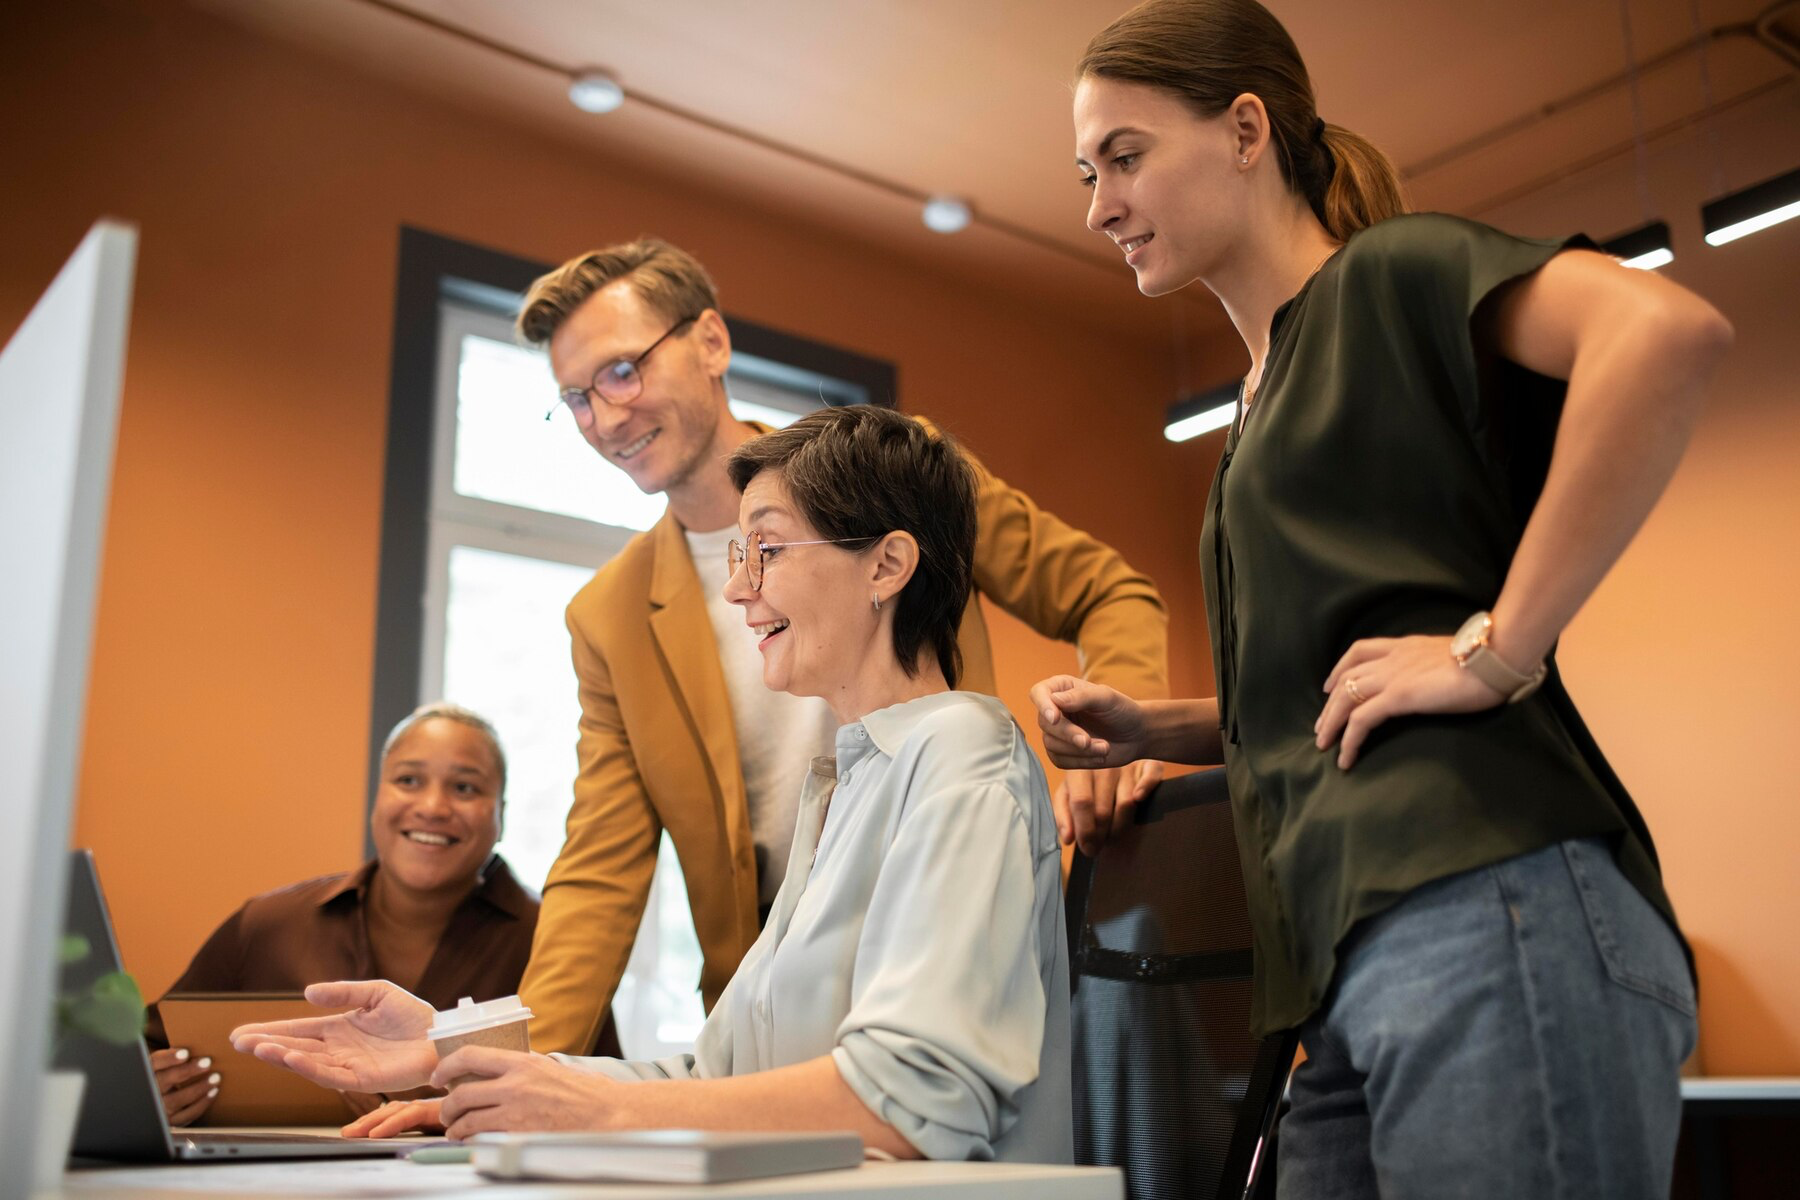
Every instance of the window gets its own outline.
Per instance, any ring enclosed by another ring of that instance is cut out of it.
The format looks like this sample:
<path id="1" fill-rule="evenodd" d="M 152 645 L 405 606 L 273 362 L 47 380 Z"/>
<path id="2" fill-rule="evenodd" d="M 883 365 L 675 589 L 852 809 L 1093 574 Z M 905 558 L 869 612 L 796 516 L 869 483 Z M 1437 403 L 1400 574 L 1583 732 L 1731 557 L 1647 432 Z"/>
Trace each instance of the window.
<path id="1" fill-rule="evenodd" d="M 577 694 L 562 611 L 570 597 L 637 532 L 651 527 L 666 509 L 663 496 L 646 496 L 583 441 L 566 407 L 554 405 L 556 388 L 543 355 L 514 343 L 510 321 L 524 284 L 547 268 L 409 230 L 403 236 L 389 448 L 374 712 L 371 719 L 371 792 L 382 738 L 396 719 L 425 698 L 443 697 L 480 711 L 496 724 L 509 757 L 506 826 L 500 849 L 523 883 L 539 889 L 561 847 L 576 765 Z M 633 1057 L 657 1057 L 690 1049 L 703 1017 L 697 988 L 701 959 L 678 860 L 664 836 L 647 911 L 613 1007 L 623 1046 Z M 781 427 L 823 403 L 860 402 L 892 393 L 892 369 L 733 319 L 735 352 L 728 388 L 736 415 Z"/>

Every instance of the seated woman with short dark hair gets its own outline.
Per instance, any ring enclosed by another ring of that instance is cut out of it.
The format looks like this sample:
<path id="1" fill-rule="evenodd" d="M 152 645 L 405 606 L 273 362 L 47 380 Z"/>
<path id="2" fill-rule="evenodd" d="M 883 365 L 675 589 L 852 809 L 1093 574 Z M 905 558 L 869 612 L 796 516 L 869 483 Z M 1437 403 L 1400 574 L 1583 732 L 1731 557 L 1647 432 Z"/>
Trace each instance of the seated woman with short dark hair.
<path id="1" fill-rule="evenodd" d="M 1067 955 L 1060 901 L 1060 853 L 1044 774 L 1019 728 L 998 700 L 953 690 L 960 670 L 956 631 L 971 585 L 975 524 L 973 475 L 953 446 L 891 410 L 862 406 L 822 410 L 740 447 L 728 465 L 743 496 L 726 597 L 744 608 L 745 636 L 757 639 L 770 688 L 826 698 L 840 719 L 835 758 L 815 759 L 804 788 L 789 867 L 769 920 L 702 1029 L 694 1054 L 652 1063 L 463 1047 L 439 1061 L 428 1039 L 432 1008 L 388 982 L 319 984 L 307 991 L 316 1004 L 358 1006 L 347 1014 L 241 1028 L 234 1044 L 328 1086 L 375 1090 L 479 1076 L 416 1114 L 418 1124 L 438 1117 L 455 1138 L 490 1130 L 693 1128 L 723 1130 L 854 1129 L 869 1146 L 902 1157 L 1068 1162 L 1072 1155 Z"/>

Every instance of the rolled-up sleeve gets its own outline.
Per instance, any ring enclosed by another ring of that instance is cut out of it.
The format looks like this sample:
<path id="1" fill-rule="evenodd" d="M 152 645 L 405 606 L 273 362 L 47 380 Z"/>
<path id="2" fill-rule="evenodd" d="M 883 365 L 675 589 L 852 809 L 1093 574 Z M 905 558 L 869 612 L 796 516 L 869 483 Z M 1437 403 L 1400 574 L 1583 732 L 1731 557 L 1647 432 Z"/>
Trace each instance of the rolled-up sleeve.
<path id="1" fill-rule="evenodd" d="M 1018 804 L 1002 783 L 986 783 L 942 790 L 910 800 L 885 859 L 868 911 L 854 969 L 849 1012 L 839 1027 L 833 1058 L 846 1083 L 868 1107 L 930 1159 L 992 1159 L 995 1141 L 1017 1122 L 1019 1094 L 1038 1077 L 1046 1008 L 1041 972 L 1033 847 Z"/>

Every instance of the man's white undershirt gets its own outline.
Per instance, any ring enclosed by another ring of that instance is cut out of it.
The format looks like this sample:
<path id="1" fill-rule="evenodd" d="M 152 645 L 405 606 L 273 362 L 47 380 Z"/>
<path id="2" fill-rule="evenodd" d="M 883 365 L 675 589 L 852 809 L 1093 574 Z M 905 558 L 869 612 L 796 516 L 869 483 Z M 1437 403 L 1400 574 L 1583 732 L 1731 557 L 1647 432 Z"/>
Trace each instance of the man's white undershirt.
<path id="1" fill-rule="evenodd" d="M 724 599 L 728 542 L 741 534 L 734 526 L 706 533 L 685 532 L 706 599 L 735 723 L 757 865 L 759 904 L 772 903 L 786 870 L 800 795 L 813 756 L 833 755 L 837 719 L 822 698 L 794 696 L 769 690 L 763 683 L 762 656 L 747 624 L 743 608 Z"/>

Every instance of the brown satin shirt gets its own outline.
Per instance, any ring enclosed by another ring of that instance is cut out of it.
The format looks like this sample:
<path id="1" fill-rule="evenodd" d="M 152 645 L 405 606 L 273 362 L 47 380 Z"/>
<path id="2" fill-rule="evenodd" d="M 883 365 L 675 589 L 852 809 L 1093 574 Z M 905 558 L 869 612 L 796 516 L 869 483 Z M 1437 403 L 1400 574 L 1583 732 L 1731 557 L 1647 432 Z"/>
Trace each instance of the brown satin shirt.
<path id="1" fill-rule="evenodd" d="M 369 942 L 368 887 L 380 864 L 372 859 L 355 870 L 288 885 L 249 899 L 209 936 L 170 991 L 303 991 L 307 984 L 338 979 L 382 979 L 383 971 Z M 459 999 L 491 1000 L 516 993 L 531 953 L 531 937 L 538 926 L 538 898 L 517 881 L 503 858 L 496 854 L 482 870 L 480 881 L 452 915 L 413 993 L 436 1009 L 452 1008 Z M 157 1006 L 151 1003 L 143 1037 L 153 1050 L 170 1045 Z M 384 1099 L 345 1093 L 352 1113 L 364 1112 Z M 603 1033 L 604 1055 L 620 1053 L 609 1012 Z"/>
<path id="2" fill-rule="evenodd" d="M 298 992 L 311 982 L 384 977 L 367 934 L 366 901 L 378 863 L 372 859 L 355 871 L 321 877 L 267 892 L 248 900 L 209 937 L 169 992 Z M 539 912 L 539 899 L 518 882 L 502 858 L 496 854 L 484 869 L 480 882 L 454 913 L 414 991 L 437 1009 L 451 1008 L 464 996 L 480 1001 L 516 993 L 528 959 Z M 168 1046 L 159 1011 L 152 1004 L 145 1034 L 153 1049 Z"/>
<path id="3" fill-rule="evenodd" d="M 375 962 L 365 907 L 378 865 L 372 859 L 354 871 L 323 876 L 254 896 L 215 929 L 170 991 L 295 991 L 332 979 L 383 979 L 382 964 Z M 433 1007 L 454 1007 L 458 999 L 490 1000 L 515 993 L 531 953 L 531 937 L 538 926 L 538 899 L 515 880 L 503 857 L 495 855 L 482 870 L 481 881 L 455 911 L 414 990 Z M 168 1044 L 157 1007 L 151 1006 L 145 1036 L 156 1050 Z"/>

